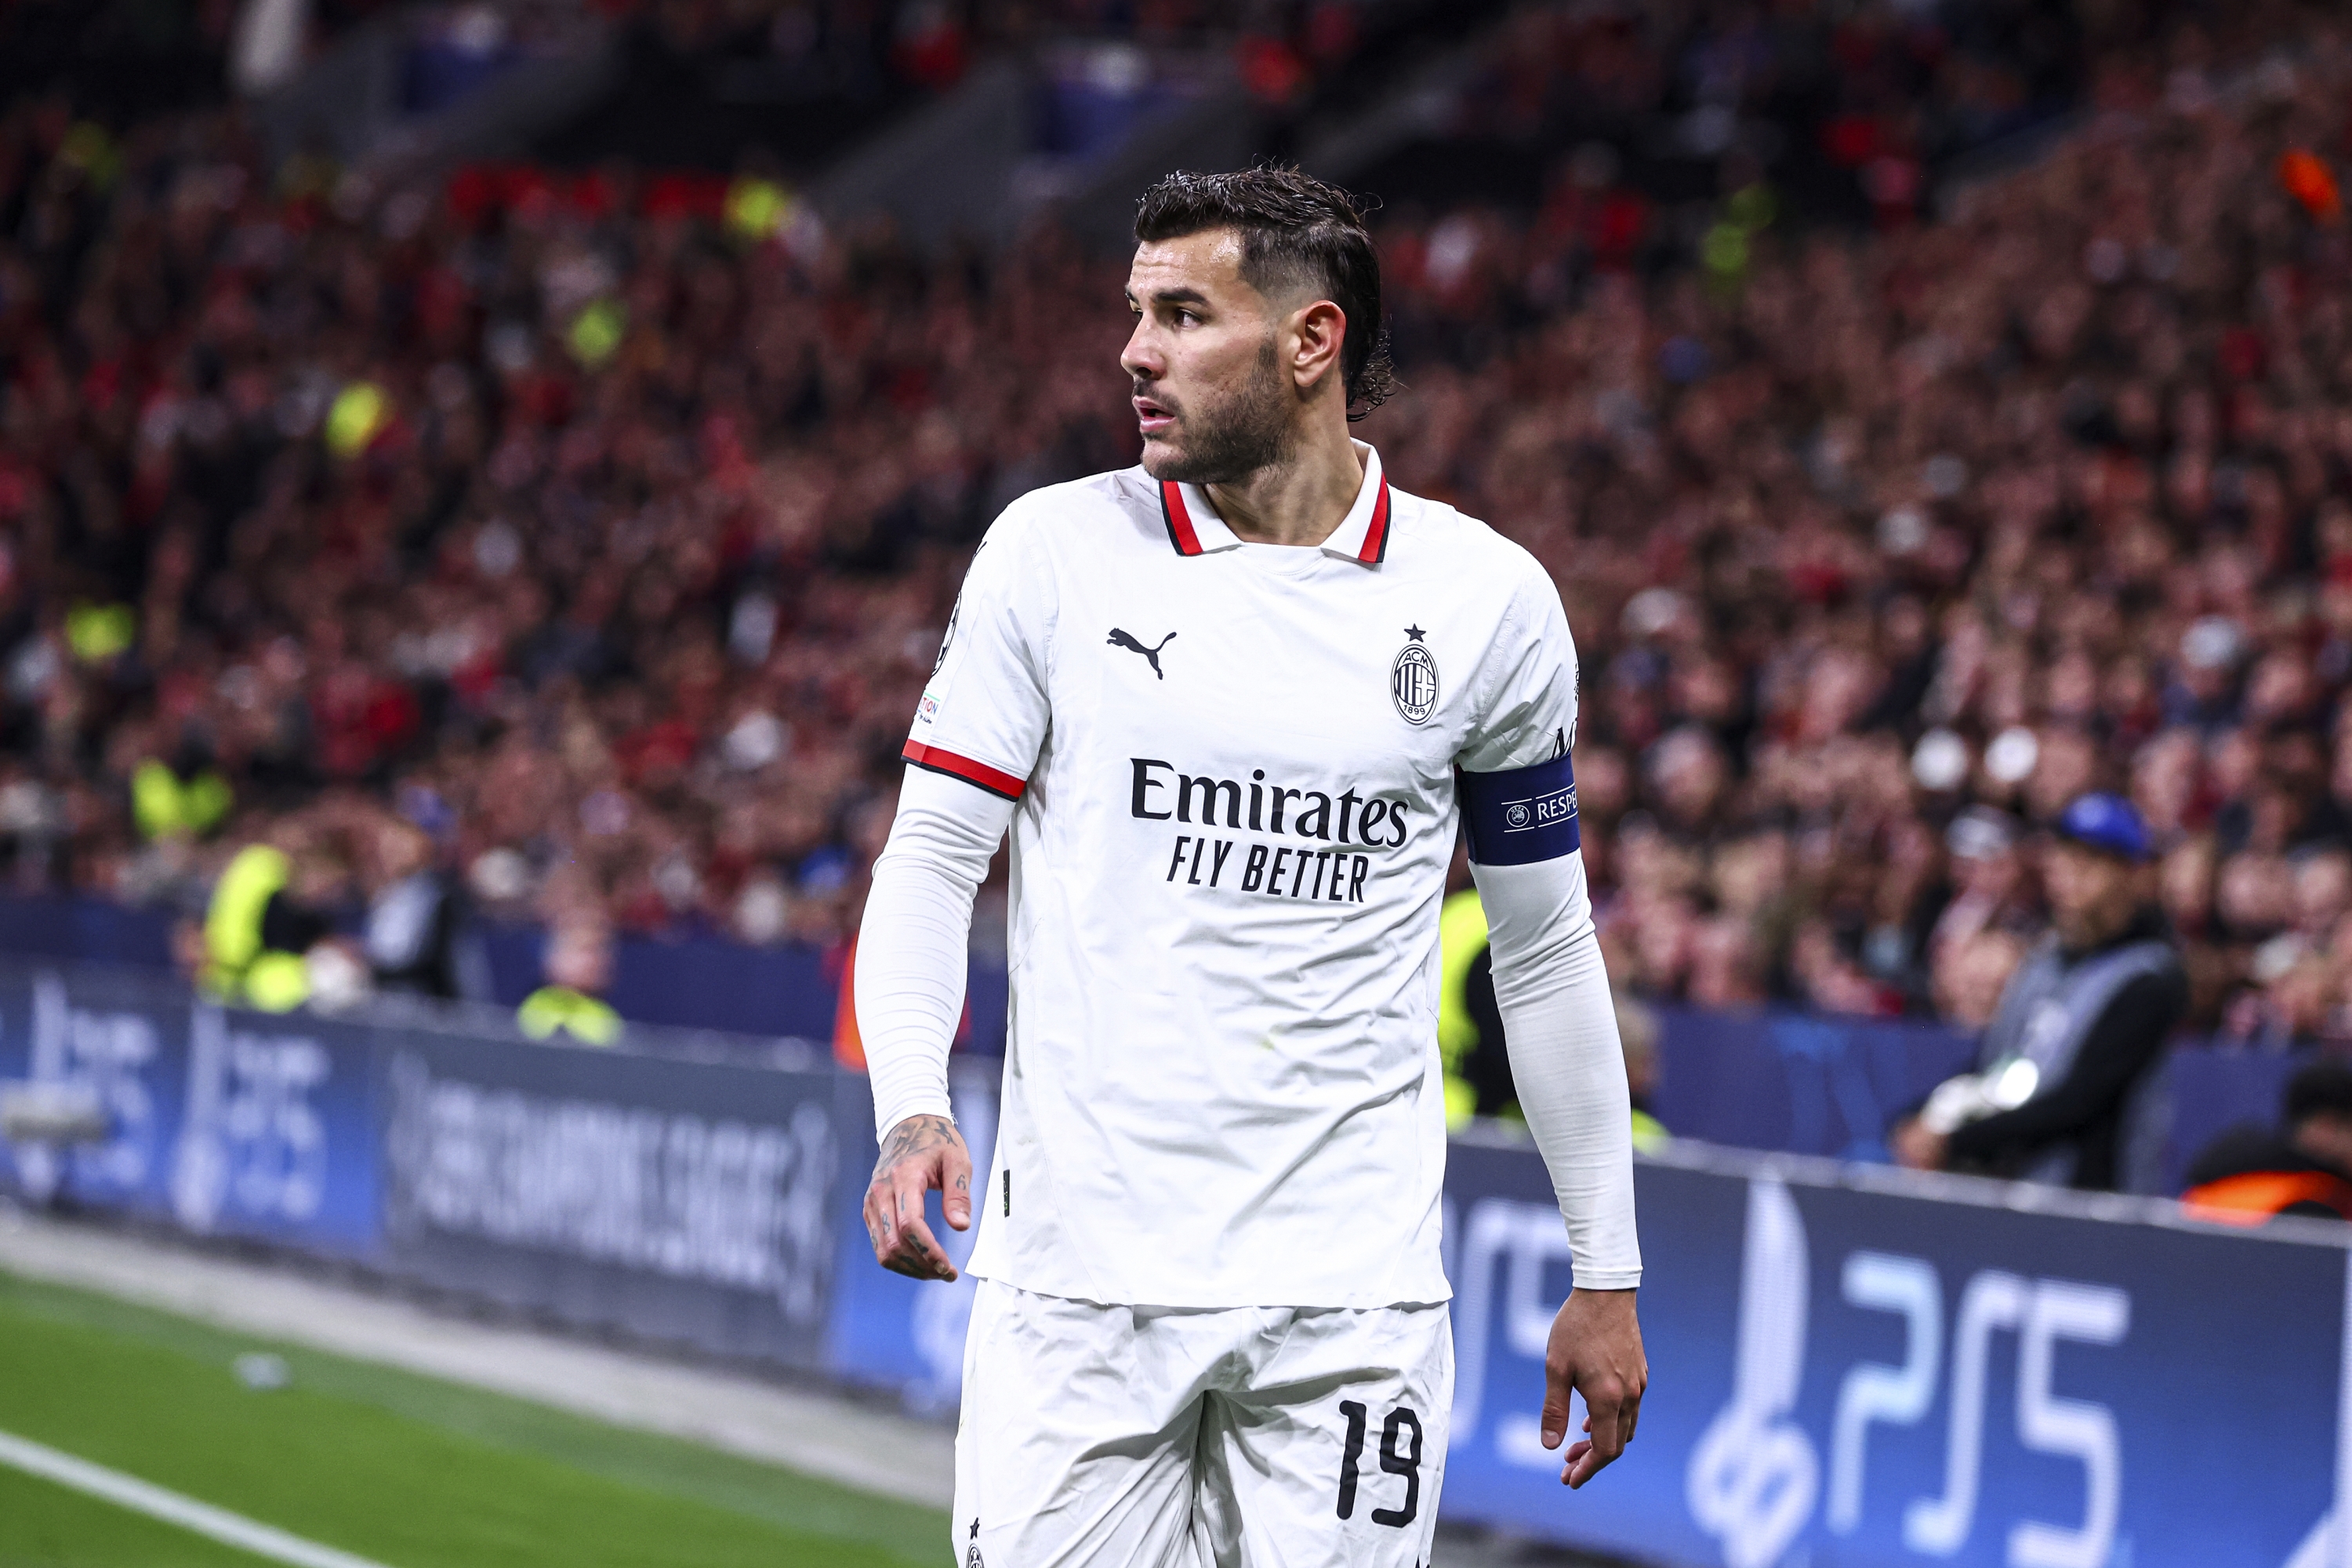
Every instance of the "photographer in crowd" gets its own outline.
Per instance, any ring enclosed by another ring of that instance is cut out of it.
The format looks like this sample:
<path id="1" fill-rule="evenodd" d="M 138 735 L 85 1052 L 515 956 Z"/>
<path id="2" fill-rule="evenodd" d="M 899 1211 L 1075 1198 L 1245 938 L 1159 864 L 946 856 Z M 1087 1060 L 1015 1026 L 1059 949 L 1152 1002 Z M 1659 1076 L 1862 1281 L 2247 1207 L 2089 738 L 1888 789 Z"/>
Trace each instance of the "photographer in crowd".
<path id="1" fill-rule="evenodd" d="M 2188 1005 L 2187 979 L 2162 912 L 2150 901 L 2146 868 L 2151 858 L 2149 836 L 2137 810 L 2119 796 L 2094 792 L 2075 798 L 2059 816 L 2042 862 L 2053 928 L 2013 973 L 1979 1048 L 1978 1072 L 1945 1082 L 1895 1133 L 1892 1145 L 1900 1163 L 1919 1169 L 1959 1168 L 2096 1190 L 2139 1185 L 2130 1155 L 2137 1090 L 2148 1081 Z"/>

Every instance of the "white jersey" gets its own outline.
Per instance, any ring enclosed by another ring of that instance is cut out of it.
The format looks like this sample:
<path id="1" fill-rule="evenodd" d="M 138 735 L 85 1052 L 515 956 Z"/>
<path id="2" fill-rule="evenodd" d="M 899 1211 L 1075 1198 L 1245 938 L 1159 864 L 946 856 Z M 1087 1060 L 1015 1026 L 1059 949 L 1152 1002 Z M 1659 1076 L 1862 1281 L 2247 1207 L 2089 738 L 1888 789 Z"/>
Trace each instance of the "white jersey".
<path id="1" fill-rule="evenodd" d="M 1154 482 L 1139 467 L 1033 492 L 1006 510 L 976 555 L 904 754 L 908 761 L 1016 800 L 1012 840 L 1011 1008 L 1002 1121 L 970 1271 L 1038 1294 L 1120 1304 L 1362 1308 L 1446 1300 L 1439 1247 L 1445 1130 L 1436 1032 L 1439 906 L 1456 837 L 1455 769 L 1493 773 L 1559 757 L 1575 728 L 1576 659 L 1556 588 L 1527 552 L 1450 507 L 1393 490 L 1370 447 L 1357 444 L 1365 476 L 1353 510 L 1319 549 L 1242 543 L 1198 487 Z"/>

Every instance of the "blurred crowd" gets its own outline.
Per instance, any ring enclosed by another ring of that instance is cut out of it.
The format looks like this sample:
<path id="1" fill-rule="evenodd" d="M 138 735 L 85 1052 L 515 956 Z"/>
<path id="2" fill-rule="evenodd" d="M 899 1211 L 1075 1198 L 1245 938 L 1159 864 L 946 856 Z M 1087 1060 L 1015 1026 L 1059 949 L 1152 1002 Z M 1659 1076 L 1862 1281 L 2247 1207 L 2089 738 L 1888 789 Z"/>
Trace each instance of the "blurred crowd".
<path id="1" fill-rule="evenodd" d="M 2339 702 L 2352 663 L 2352 339 L 2346 309 L 2347 243 L 2334 172 L 2348 150 L 2342 39 L 2315 35 L 2308 51 L 2219 79 L 2185 54 L 2033 165 L 1957 193 L 1946 221 L 1890 228 L 1865 244 L 1755 226 L 1732 261 L 1650 280 L 1585 266 L 1609 210 L 1570 183 L 1532 226 L 1459 213 L 1389 241 L 1411 396 L 1370 426 L 1403 481 L 1455 499 L 1533 548 L 1559 580 L 1586 662 L 1580 795 L 1613 973 L 1651 993 L 1722 1007 L 1785 997 L 1844 1014 L 1926 1012 L 1981 1025 L 2025 943 L 2043 928 L 2035 830 L 2084 789 L 2126 790 L 2157 830 L 2164 857 L 2151 886 L 2189 949 L 2197 1027 L 2280 1043 L 2344 1032 L 2352 954 L 2352 730 Z M 1498 345 L 1483 362 L 1433 366 L 1434 346 L 1485 332 Z"/>
<path id="2" fill-rule="evenodd" d="M 226 849 L 299 816 L 319 900 L 355 901 L 372 873 L 358 798 L 427 826 L 483 910 L 628 931 L 716 926 L 751 941 L 838 939 L 887 823 L 897 751 L 972 540 L 1004 501 L 1038 483 L 1130 459 L 1115 358 L 1126 315 L 1112 276 L 1045 240 L 992 267 L 972 257 L 926 270 L 881 239 L 824 235 L 768 190 L 757 235 L 614 175 L 558 184 L 502 180 L 462 201 L 438 190 L 273 189 L 230 120 L 184 120 L 115 141 L 39 105 L 0 121 L 0 820 L 18 886 L 66 885 L 197 905 Z"/>
<path id="3" fill-rule="evenodd" d="M 306 900 L 356 907 L 415 870 L 420 842 L 476 910 L 541 921 L 589 946 L 617 931 L 719 931 L 751 942 L 844 941 L 893 809 L 898 751 L 973 541 L 1004 502 L 1033 486 L 1131 461 L 1118 268 L 1041 232 L 1002 256 L 912 257 L 886 230 L 832 230 L 759 181 L 695 194 L 623 171 L 383 187 L 309 166 L 274 174 L 232 114 L 179 116 L 116 135 L 47 99 L 0 111 L 0 839 L 9 881 L 198 908 L 231 849 L 265 837 L 296 853 Z M 2152 889 L 2189 948 L 2197 1027 L 2268 1044 L 2352 1032 L 2352 369 L 2351 250 L 2340 205 L 2352 54 L 2315 25 L 2294 55 L 2225 74 L 2192 33 L 2103 83 L 2098 111 L 2046 157 L 1955 193 L 1946 216 L 1855 234 L 1787 223 L 1763 174 L 1725 194 L 1694 248 L 1628 246 L 1642 204 L 1608 157 L 1570 155 L 1538 209 L 1394 210 L 1381 221 L 1402 394 L 1363 426 L 1402 485 L 1455 502 L 1529 546 L 1559 581 L 1584 661 L 1580 800 L 1612 974 L 1652 997 L 1981 1021 L 2042 923 L 2036 829 L 2084 788 L 2126 791 L 2163 847 Z"/>

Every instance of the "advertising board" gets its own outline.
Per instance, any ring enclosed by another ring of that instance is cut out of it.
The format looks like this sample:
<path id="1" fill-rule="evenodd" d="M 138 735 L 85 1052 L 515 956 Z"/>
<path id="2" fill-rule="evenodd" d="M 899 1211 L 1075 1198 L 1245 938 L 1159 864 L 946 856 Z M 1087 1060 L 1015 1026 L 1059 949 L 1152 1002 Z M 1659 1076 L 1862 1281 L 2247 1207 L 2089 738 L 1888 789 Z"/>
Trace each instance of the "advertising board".
<path id="1" fill-rule="evenodd" d="M 1536 1443 L 1545 1331 L 1571 1279 L 1548 1181 L 1526 1152 L 1456 1144 L 1450 1166 L 1457 1381 L 1444 1503 L 1456 1515 L 1673 1563 L 1836 1568 L 1938 1563 L 2010 1568 L 2310 1567 L 2330 1556 L 2344 1403 L 2347 1251 L 2333 1229 L 2310 1225 L 2248 1233 L 2158 1221 L 2162 1208 L 1801 1161 L 1714 1155 L 1642 1165 L 1637 1175 L 1645 1267 L 1641 1318 L 1654 1380 L 1628 1456 L 1574 1494 L 1558 1486 L 1559 1458 Z"/>
<path id="2" fill-rule="evenodd" d="M 2102 1198 L 1822 1160 L 1680 1146 L 1636 1169 L 1646 1274 L 1640 1304 L 1654 1379 L 1634 1447 L 1591 1487 L 1570 1494 L 1537 1437 L 1546 1335 L 1573 1277 L 1546 1172 L 1526 1145 L 1471 1139 L 1452 1148 L 1445 1213 L 1457 1375 L 1441 1505 L 1446 1516 L 1687 1568 L 2351 1568 L 2346 1228 L 2285 1220 L 2258 1232 L 2192 1225 L 2160 1200 Z M 769 1049 L 770 1066 L 541 1044 L 387 1012 L 338 1018 L 223 1011 L 169 984 L 114 972 L 0 969 L 0 1082 L 66 1090 L 101 1110 L 105 1136 L 73 1148 L 0 1144 L 0 1185 L 23 1200 L 121 1213 L 200 1235 L 256 1238 L 572 1321 L 896 1390 L 914 1407 L 946 1414 L 957 1401 L 974 1283 L 916 1284 L 874 1265 L 858 1210 L 876 1151 L 866 1085 L 813 1049 Z M 994 1075 L 974 1062 L 955 1074 L 957 1116 L 984 1171 L 997 1118 Z M 940 1232 L 960 1263 L 972 1235 Z"/>

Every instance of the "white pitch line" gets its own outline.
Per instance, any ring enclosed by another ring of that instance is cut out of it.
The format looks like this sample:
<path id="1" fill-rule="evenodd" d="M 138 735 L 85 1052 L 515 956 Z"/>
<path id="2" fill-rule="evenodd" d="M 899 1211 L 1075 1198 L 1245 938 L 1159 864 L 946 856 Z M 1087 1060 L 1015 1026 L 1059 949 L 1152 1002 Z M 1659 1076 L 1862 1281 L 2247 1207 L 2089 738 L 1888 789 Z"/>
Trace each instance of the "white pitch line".
<path id="1" fill-rule="evenodd" d="M 0 1431 L 0 1463 L 157 1519 L 252 1553 L 301 1568 L 383 1568 L 382 1564 L 298 1536 L 11 1434 Z"/>

